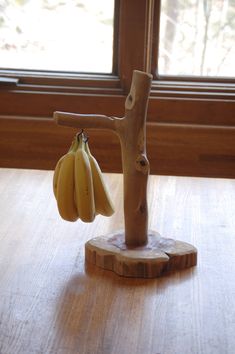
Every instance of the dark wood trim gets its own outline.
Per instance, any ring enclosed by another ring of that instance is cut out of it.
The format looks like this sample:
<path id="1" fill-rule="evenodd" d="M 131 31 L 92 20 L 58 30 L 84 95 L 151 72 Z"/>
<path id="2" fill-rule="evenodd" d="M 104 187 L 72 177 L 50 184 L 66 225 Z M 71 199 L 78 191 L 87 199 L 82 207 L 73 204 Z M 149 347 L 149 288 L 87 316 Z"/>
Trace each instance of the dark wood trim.
<path id="1" fill-rule="evenodd" d="M 148 153 L 150 158 L 151 172 L 155 174 L 178 175 L 231 178 L 235 178 L 235 127 L 210 126 L 182 124 L 154 124 L 148 125 L 148 142 L 149 140 Z"/>
<path id="2" fill-rule="evenodd" d="M 160 16 L 161 4 L 161 0 L 155 0 L 154 5 L 153 25 L 152 44 L 152 55 L 151 72 L 153 76 L 153 78 L 155 81 L 158 77 L 158 62 L 159 48 L 160 28 Z"/>
<path id="3" fill-rule="evenodd" d="M 212 99 L 196 98 L 168 97 L 159 95 L 160 96 L 152 96 L 149 102 L 148 115 L 148 121 L 160 123 L 165 123 L 211 125 L 218 125 L 231 126 L 235 125 L 235 104 L 234 100 L 226 99 L 219 99 L 213 100 Z"/>
<path id="4" fill-rule="evenodd" d="M 158 80 L 160 81 L 153 81 L 152 87 L 152 91 L 154 94 L 154 91 L 166 93 L 166 94 L 171 91 L 186 93 L 191 94 L 191 92 L 198 92 L 207 93 L 209 97 L 210 96 L 214 94 L 220 93 L 221 94 L 235 94 L 235 85 L 230 83 L 206 83 L 198 82 L 198 83 L 187 81 L 189 82 L 181 81 L 162 81 Z"/>
<path id="5" fill-rule="evenodd" d="M 18 87 L 22 86 L 29 87 L 33 85 L 37 86 L 40 88 L 44 86 L 64 87 L 65 91 L 67 87 L 77 88 L 78 92 L 80 87 L 105 88 L 120 88 L 120 81 L 118 76 L 112 74 L 108 75 L 102 74 L 86 74 L 58 72 L 52 72 L 31 71 L 23 70 L 25 71 L 17 70 L 0 70 L 1 75 L 4 75 L 4 78 L 8 79 L 17 80 Z"/>
<path id="6" fill-rule="evenodd" d="M 224 177 L 235 178 L 235 127 L 195 125 L 191 124 L 169 124 L 147 123 L 147 151 L 152 174 L 162 174 L 179 175 Z M 53 169 L 57 161 L 67 150 L 76 131 L 72 128 L 58 127 L 51 118 L 30 118 L 8 117 L 0 116 L 0 167 L 32 168 L 37 169 Z M 121 156 L 118 138 L 112 132 L 89 130 L 90 144 L 92 151 L 98 160 L 103 170 L 109 172 L 121 172 Z"/>
<path id="7" fill-rule="evenodd" d="M 118 76 L 119 66 L 119 35 L 120 37 L 119 31 L 120 13 L 120 0 L 115 0 L 114 7 L 114 13 L 113 32 L 113 69 L 112 73 L 117 76 Z"/>
<path id="8" fill-rule="evenodd" d="M 35 92 L 9 90 L 9 91 L 0 92 L 1 108 L 0 114 L 4 115 L 45 117 L 52 117 L 54 111 L 58 110 L 79 113 L 99 113 L 111 116 L 114 115 L 122 116 L 124 113 L 124 106 L 125 96 L 121 95 L 96 94 L 98 93 L 90 94 L 74 94 L 34 91 Z"/>
<path id="9" fill-rule="evenodd" d="M 70 94 L 47 92 L 36 92 L 14 91 L 10 90 L 8 91 L 0 92 L 1 102 L 1 115 L 18 116 L 52 117 L 54 110 L 66 111 L 78 113 L 96 113 L 108 115 L 123 116 L 124 110 L 125 95 L 117 94 L 86 94 Z M 148 121 L 162 123 L 181 123 L 210 125 L 224 125 L 228 126 L 235 125 L 234 101 L 230 99 L 220 99 L 212 100 L 200 98 L 189 98 L 158 96 L 151 96 L 148 111 Z"/>
<path id="10" fill-rule="evenodd" d="M 146 70 L 147 55 L 146 51 L 148 38 L 147 39 L 148 29 L 149 7 L 149 0 L 143 0 L 139 1 L 133 0 L 120 0 L 120 11 L 119 34 L 119 75 L 124 94 L 129 92 L 132 76 L 133 69 L 140 70 Z"/>
<path id="11" fill-rule="evenodd" d="M 222 99 L 227 100 L 233 100 L 235 103 L 235 93 L 233 89 L 226 88 L 225 90 L 214 88 L 207 89 L 202 87 L 198 88 L 196 87 L 178 86 L 174 87 L 168 86 L 161 87 L 159 86 L 155 86 L 151 91 L 151 96 L 154 97 L 165 97 L 165 98 L 169 97 L 190 98 L 194 99 L 197 98 L 207 99 L 214 100 Z"/>
<path id="12" fill-rule="evenodd" d="M 177 80 L 173 81 L 173 79 L 168 81 L 162 80 L 153 80 L 152 86 L 151 95 L 157 97 L 168 97 L 191 98 L 200 98 L 212 100 L 222 100 L 220 99 L 229 100 L 235 100 L 235 83 L 229 82 L 221 82 L 215 81 L 211 82 L 195 81 L 183 81 L 181 77 L 181 80 Z"/>
<path id="13" fill-rule="evenodd" d="M 20 84 L 16 87 L 14 91 L 20 91 L 26 93 L 41 92 L 42 94 L 45 93 L 53 93 L 51 94 L 62 93 L 65 97 L 69 94 L 85 94 L 90 95 L 90 94 L 94 95 L 95 94 L 99 95 L 102 94 L 115 95 L 119 95 L 123 93 L 123 90 L 119 87 L 105 87 L 105 84 L 103 87 L 97 85 L 97 87 L 93 86 L 88 86 L 86 82 L 86 85 L 77 87 L 71 86 L 49 85 L 40 85 L 32 84 L 30 85 Z"/>
<path id="14" fill-rule="evenodd" d="M 196 76 L 191 76 L 183 75 L 185 76 L 173 75 L 157 75 L 155 78 L 155 79 L 165 81 L 179 81 L 201 83 L 219 83 L 224 84 L 222 83 L 228 84 L 230 83 L 235 85 L 235 77 L 222 77 L 204 76 L 200 76 L 194 75 Z"/>
<path id="15" fill-rule="evenodd" d="M 1 101 L 0 114 L 4 115 L 35 116 L 43 116 L 47 117 L 52 116 L 54 110 L 67 111 L 81 113 L 95 113 L 120 116 L 124 114 L 124 106 L 125 96 L 120 89 L 112 88 L 80 88 L 80 94 L 71 88 L 65 93 L 59 86 L 56 91 L 49 87 L 44 91 L 36 87 L 30 90 L 22 86 L 20 90 L 16 90 L 9 88 L 9 90 L 0 91 L 0 99 Z M 149 105 L 148 120 L 153 122 L 192 123 L 197 124 L 231 125 L 235 124 L 235 116 L 234 112 L 235 102 L 235 94 L 227 88 L 227 93 L 221 93 L 219 89 L 213 93 L 203 92 L 202 90 L 196 91 L 181 91 L 182 87 L 177 91 L 157 90 L 152 90 Z"/>
<path id="16" fill-rule="evenodd" d="M 145 47 L 146 55 L 145 66 L 144 71 L 151 73 L 152 71 L 152 59 L 153 43 L 153 38 L 155 35 L 154 21 L 155 5 L 155 0 L 149 0 L 147 3 L 147 16 L 146 23 L 147 21 L 146 27 L 147 25 L 146 36 L 146 40 L 145 38 L 146 44 L 146 49 Z"/>

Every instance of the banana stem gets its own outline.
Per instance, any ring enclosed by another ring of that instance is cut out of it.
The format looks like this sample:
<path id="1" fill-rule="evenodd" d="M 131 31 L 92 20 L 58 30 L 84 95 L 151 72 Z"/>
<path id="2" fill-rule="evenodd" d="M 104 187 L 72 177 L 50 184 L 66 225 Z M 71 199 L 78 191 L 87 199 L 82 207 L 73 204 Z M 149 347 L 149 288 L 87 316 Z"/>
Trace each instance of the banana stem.
<path id="1" fill-rule="evenodd" d="M 63 112 L 54 112 L 54 118 L 59 125 L 81 128 L 86 128 L 111 130 L 119 136 L 122 153 L 122 161 L 124 181 L 124 206 L 125 228 L 125 242 L 127 246 L 134 247 L 146 245 L 148 242 L 148 217 L 147 194 L 147 186 L 149 171 L 149 163 L 146 154 L 146 118 L 148 102 L 152 79 L 152 75 L 135 70 L 133 74 L 132 82 L 130 92 L 126 99 L 125 106 L 125 114 L 124 118 L 110 117 L 104 115 L 84 114 L 79 114 Z"/>

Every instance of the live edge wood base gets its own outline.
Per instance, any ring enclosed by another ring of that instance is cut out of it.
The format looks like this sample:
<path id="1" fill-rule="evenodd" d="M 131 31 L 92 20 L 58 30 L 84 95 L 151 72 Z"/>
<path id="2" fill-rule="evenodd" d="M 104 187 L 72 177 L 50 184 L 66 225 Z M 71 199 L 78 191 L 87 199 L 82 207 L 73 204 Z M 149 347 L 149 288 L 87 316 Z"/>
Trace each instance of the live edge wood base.
<path id="1" fill-rule="evenodd" d="M 150 278 L 158 277 L 169 271 L 180 270 L 196 265 L 197 261 L 197 251 L 195 247 L 187 243 L 167 238 L 160 237 L 160 234 L 154 231 L 149 231 L 148 238 L 148 243 L 144 246 L 132 248 L 126 246 L 125 242 L 124 231 L 119 231 L 107 236 L 102 236 L 94 238 L 88 241 L 85 246 L 85 257 L 86 261 L 106 270 L 110 270 L 121 276 L 127 277 Z"/>

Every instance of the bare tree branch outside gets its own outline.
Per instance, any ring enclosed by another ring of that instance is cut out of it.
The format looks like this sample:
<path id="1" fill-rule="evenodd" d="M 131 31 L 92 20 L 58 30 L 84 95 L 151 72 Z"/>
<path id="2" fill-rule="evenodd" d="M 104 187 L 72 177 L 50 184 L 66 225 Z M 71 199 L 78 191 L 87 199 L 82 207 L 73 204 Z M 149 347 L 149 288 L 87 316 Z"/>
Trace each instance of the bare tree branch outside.
<path id="1" fill-rule="evenodd" d="M 167 75 L 187 75 L 235 77 L 235 69 L 234 65 L 235 59 L 235 0 L 162 0 L 160 32 L 160 44 L 159 73 Z"/>

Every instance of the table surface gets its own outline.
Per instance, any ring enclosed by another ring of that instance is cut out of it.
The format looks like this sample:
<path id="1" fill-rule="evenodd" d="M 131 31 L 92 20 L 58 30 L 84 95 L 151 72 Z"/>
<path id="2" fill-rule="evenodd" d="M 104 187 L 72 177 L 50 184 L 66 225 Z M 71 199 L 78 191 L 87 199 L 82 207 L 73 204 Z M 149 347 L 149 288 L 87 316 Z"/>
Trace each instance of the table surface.
<path id="1" fill-rule="evenodd" d="M 189 269 L 169 274 L 159 279 L 130 279 L 120 277 L 109 271 L 104 271 L 93 266 L 84 264 L 84 244 L 90 238 L 108 233 L 123 227 L 122 175 L 110 174 L 105 176 L 111 189 L 117 212 L 110 218 L 98 216 L 92 224 L 86 224 L 79 221 L 72 223 L 61 220 L 58 214 L 52 190 L 52 171 L 0 169 L 0 350 L 0 354 L 55 354 L 188 354 L 193 353 L 218 354 L 235 353 L 235 180 L 156 176 L 149 176 L 149 227 L 160 232 L 162 236 L 173 238 L 191 243 L 198 248 L 198 266 Z"/>

